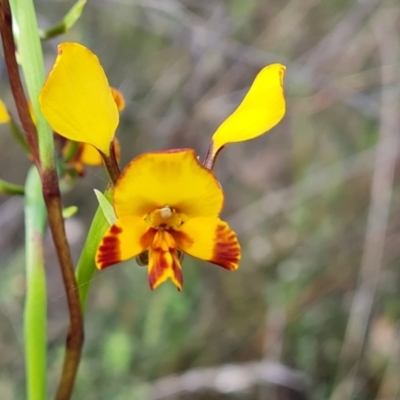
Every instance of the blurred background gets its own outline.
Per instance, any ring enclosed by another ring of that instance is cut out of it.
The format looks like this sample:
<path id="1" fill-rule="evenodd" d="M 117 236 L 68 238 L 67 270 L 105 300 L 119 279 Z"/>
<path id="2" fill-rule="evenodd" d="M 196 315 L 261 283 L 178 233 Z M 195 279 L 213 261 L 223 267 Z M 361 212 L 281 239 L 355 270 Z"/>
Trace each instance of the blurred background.
<path id="1" fill-rule="evenodd" d="M 248 142 L 229 146 L 221 153 L 215 171 L 226 193 L 223 217 L 237 233 L 244 251 L 239 271 L 233 272 L 185 256 L 183 268 L 185 283 L 181 294 L 168 282 L 152 293 L 148 286 L 146 269 L 129 262 L 94 275 L 85 318 L 86 342 L 73 399 L 148 400 L 229 399 L 258 400 L 389 400 L 400 399 L 400 267 L 400 166 L 398 158 L 400 123 L 400 3 L 396 0 L 89 0 L 80 20 L 67 35 L 43 43 L 47 71 L 51 69 L 59 41 L 79 41 L 98 55 L 113 87 L 120 89 L 127 100 L 118 131 L 122 149 L 122 166 L 141 152 L 172 148 L 194 148 L 203 159 L 213 132 L 238 104 L 259 70 L 268 63 L 281 62 L 287 66 L 285 86 L 287 113 L 283 121 L 267 135 Z M 23 199 L 0 196 L 0 399 L 25 399 L 23 352 L 24 255 Z M 48 283 L 49 395 L 52 399 L 59 377 L 67 320 L 66 305 L 50 236 L 46 240 Z M 64 206 L 77 205 L 80 212 L 66 223 L 76 261 L 97 205 L 93 189 L 104 190 L 107 180 L 102 168 L 90 168 L 73 191 L 64 196 Z M 0 178 L 23 185 L 30 163 L 4 126 L 0 127 Z M 35 0 L 40 28 L 48 28 L 59 21 L 74 1 Z M 3 62 L 1 66 L 1 97 L 13 109 Z"/>

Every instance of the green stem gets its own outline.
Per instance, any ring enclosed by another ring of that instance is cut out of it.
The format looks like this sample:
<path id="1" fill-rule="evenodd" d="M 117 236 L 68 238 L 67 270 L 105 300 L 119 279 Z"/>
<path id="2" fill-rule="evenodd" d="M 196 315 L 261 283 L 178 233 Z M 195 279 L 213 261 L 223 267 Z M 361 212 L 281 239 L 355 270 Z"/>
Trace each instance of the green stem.
<path id="1" fill-rule="evenodd" d="M 86 0 L 78 0 L 72 7 L 64 17 L 62 21 L 56 25 L 44 31 L 40 30 L 39 35 L 41 40 L 47 40 L 55 37 L 65 33 L 72 27 L 79 18 L 86 3 Z"/>
<path id="2" fill-rule="evenodd" d="M 0 193 L 11 195 L 23 195 L 25 194 L 25 190 L 23 186 L 18 185 L 7 182 L 1 179 L 0 180 Z"/>
<path id="3" fill-rule="evenodd" d="M 63 21 L 58 24 L 46 30 L 41 30 L 39 31 L 39 35 L 41 40 L 48 40 L 60 35 L 61 35 L 67 32 L 67 28 L 64 22 Z"/>
<path id="4" fill-rule="evenodd" d="M 43 254 L 43 245 L 42 240 L 47 218 L 46 217 L 46 210 L 42 194 L 40 178 L 36 169 L 32 167 L 28 174 L 26 185 L 25 210 L 26 273 L 26 292 L 24 316 L 25 349 L 26 365 L 27 387 L 27 400 L 42 400 L 46 398 L 46 362 L 47 358 L 46 351 L 46 285 Z"/>

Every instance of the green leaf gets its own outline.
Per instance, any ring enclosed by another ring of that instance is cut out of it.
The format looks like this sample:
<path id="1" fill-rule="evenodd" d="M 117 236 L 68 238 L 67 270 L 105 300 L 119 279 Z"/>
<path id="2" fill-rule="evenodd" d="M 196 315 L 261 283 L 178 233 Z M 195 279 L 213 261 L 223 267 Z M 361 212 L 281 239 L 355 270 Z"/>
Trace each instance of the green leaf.
<path id="1" fill-rule="evenodd" d="M 86 0 L 78 0 L 72 7 L 65 16 L 63 20 L 68 31 L 77 21 L 80 17 L 83 11 L 83 9 L 86 3 Z"/>
<path id="2" fill-rule="evenodd" d="M 83 11 L 83 9 L 86 3 L 86 0 L 78 0 L 67 13 L 64 17 L 60 23 L 49 29 L 44 31 L 40 30 L 40 37 L 43 41 L 65 33 L 75 24 L 80 17 Z"/>
<path id="3" fill-rule="evenodd" d="M 110 224 L 107 220 L 101 207 L 100 206 L 97 210 L 93 220 L 76 269 L 76 277 L 79 290 L 82 312 L 84 312 L 89 288 L 91 281 L 96 270 L 95 259 L 95 255 L 99 245 L 107 229 L 109 228 Z M 109 186 L 101 197 L 103 197 L 107 203 L 111 198 L 113 190 L 113 187 Z"/>
<path id="4" fill-rule="evenodd" d="M 107 198 L 99 191 L 95 189 L 94 190 L 94 191 L 98 200 L 100 208 L 101 208 L 107 221 L 108 221 L 109 225 L 113 225 L 117 220 L 114 210 L 111 204 Z"/>
<path id="5" fill-rule="evenodd" d="M 46 363 L 47 359 L 46 328 L 47 305 L 46 298 L 46 283 L 43 253 L 43 234 L 45 229 L 47 218 L 46 208 L 43 199 L 40 177 L 35 167 L 31 167 L 26 181 L 25 212 L 26 269 L 26 294 L 24 314 L 25 351 L 27 383 L 27 400 L 42 400 L 46 398 Z"/>
<path id="6" fill-rule="evenodd" d="M 71 206 L 64 208 L 62 212 L 63 218 L 67 219 L 73 216 L 77 213 L 78 209 L 78 207 L 76 206 Z"/>

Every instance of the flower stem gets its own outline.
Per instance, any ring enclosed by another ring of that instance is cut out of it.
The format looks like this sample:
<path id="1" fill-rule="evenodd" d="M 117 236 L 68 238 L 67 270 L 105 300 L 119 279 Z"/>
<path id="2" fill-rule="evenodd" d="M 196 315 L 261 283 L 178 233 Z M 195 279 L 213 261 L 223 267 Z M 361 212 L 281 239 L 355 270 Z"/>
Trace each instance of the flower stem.
<path id="1" fill-rule="evenodd" d="M 106 168 L 110 178 L 114 185 L 118 179 L 120 175 L 121 174 L 116 155 L 114 141 L 112 141 L 110 145 L 110 155 L 108 156 L 104 154 L 101 151 L 100 153 L 103 159 L 104 164 Z"/>
<path id="2" fill-rule="evenodd" d="M 36 129 L 30 117 L 27 101 L 24 92 L 15 55 L 15 45 L 12 31 L 10 6 L 8 0 L 0 0 L 0 29 L 3 41 L 4 55 L 12 89 L 18 112 L 28 143 L 31 147 L 34 160 L 40 175 L 44 199 L 49 220 L 49 224 L 59 261 L 68 305 L 70 321 L 66 344 L 66 350 L 62 374 L 56 397 L 57 400 L 68 400 L 71 395 L 80 359 L 84 336 L 82 316 L 79 302 L 79 298 L 70 251 L 65 232 L 64 221 L 62 215 L 61 199 L 54 157 L 54 144 L 52 131 L 41 115 L 38 100 L 39 92 L 44 80 L 43 62 L 33 2 L 28 0 L 20 1 L 13 0 L 13 13 L 18 25 L 19 43 L 19 52 L 27 86 L 32 103 L 40 134 L 40 140 L 38 144 Z"/>
<path id="3" fill-rule="evenodd" d="M 11 88 L 15 101 L 19 117 L 22 125 L 25 132 L 27 141 L 30 147 L 36 165 L 39 166 L 39 156 L 36 131 L 28 110 L 28 105 L 20 78 L 18 66 L 15 55 L 16 51 L 12 29 L 12 22 L 10 6 L 8 0 L 0 0 L 0 30 L 2 38 L 3 50 L 5 62 L 7 69 Z"/>
<path id="4" fill-rule="evenodd" d="M 62 373 L 56 397 L 57 400 L 65 400 L 70 398 L 80 360 L 84 337 L 82 315 L 79 300 L 79 296 L 69 247 L 65 233 L 64 220 L 62 214 L 62 207 L 56 172 L 56 170 L 45 171 L 42 179 L 44 196 L 49 220 L 49 224 L 59 260 L 69 311 L 70 323 L 66 340 L 66 349 Z"/>
<path id="5" fill-rule="evenodd" d="M 203 164 L 207 169 L 212 170 L 215 164 L 216 159 L 219 153 L 222 149 L 224 147 L 221 147 L 214 155 L 214 147 L 213 142 L 211 142 L 207 154 L 203 163 Z"/>

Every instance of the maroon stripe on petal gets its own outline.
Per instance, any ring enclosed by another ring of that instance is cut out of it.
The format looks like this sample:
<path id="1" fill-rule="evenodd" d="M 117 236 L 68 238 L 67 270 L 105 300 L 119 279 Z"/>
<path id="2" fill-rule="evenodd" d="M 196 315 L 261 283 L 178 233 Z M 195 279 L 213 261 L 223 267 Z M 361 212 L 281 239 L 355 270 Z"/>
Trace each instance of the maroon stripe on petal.
<path id="1" fill-rule="evenodd" d="M 115 225 L 113 225 L 110 229 L 107 236 L 104 237 L 99 247 L 96 260 L 98 268 L 102 269 L 120 262 L 120 248 L 118 236 L 122 231 L 122 228 Z"/>
<path id="2" fill-rule="evenodd" d="M 229 270 L 234 270 L 238 268 L 238 264 L 241 256 L 241 252 L 240 245 L 238 241 L 235 233 L 230 229 L 226 223 L 223 223 L 217 226 L 215 241 L 215 245 L 212 259 L 209 261 Z"/>
<path id="3" fill-rule="evenodd" d="M 176 284 L 178 291 L 181 291 L 183 286 L 183 276 L 180 262 L 178 252 L 175 250 L 172 255 L 173 259 L 173 262 L 172 267 L 175 278 L 178 284 Z"/>
<path id="4" fill-rule="evenodd" d="M 150 286 L 153 291 L 157 284 L 164 274 L 169 267 L 169 263 L 166 259 L 167 252 L 157 250 L 155 251 L 151 251 L 150 254 L 152 264 L 148 274 L 149 282 Z"/>

